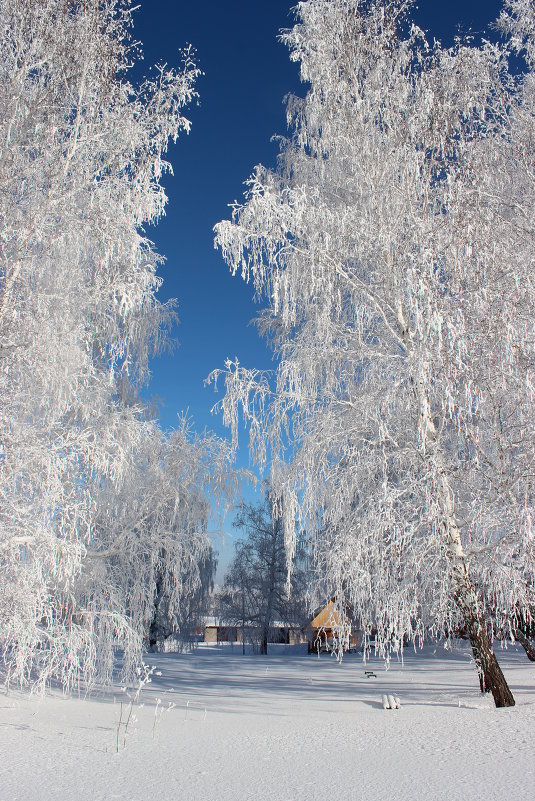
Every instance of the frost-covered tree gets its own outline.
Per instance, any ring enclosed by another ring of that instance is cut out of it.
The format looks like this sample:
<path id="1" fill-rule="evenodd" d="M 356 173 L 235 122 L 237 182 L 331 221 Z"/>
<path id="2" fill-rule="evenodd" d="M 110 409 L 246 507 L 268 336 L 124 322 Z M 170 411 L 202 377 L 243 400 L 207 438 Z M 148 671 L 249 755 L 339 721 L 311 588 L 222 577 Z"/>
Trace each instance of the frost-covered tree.
<path id="1" fill-rule="evenodd" d="M 276 621 L 291 625 L 302 620 L 305 612 L 305 597 L 307 589 L 307 575 L 303 565 L 304 549 L 300 547 L 297 560 L 288 584 L 284 534 L 281 518 L 274 513 L 268 492 L 262 503 L 256 504 L 241 503 L 234 522 L 235 528 L 244 529 L 246 537 L 236 543 L 234 557 L 227 572 L 219 598 L 219 610 L 222 618 L 258 633 L 260 653 L 266 655 L 270 633 Z"/>
<path id="2" fill-rule="evenodd" d="M 164 435 L 152 421 L 146 424 L 143 442 L 136 451 L 119 488 L 107 483 L 96 494 L 93 518 L 94 536 L 92 547 L 87 547 L 80 581 L 87 584 L 89 591 L 82 603 L 103 609 L 112 608 L 126 620 L 135 634 L 137 650 L 133 652 L 137 659 L 143 644 L 153 646 L 171 636 L 187 639 L 205 595 L 209 591 L 215 569 L 213 549 L 206 530 L 212 497 L 230 494 L 232 475 L 229 463 L 229 446 L 212 435 L 195 436 L 184 420 L 181 427 Z M 101 646 L 111 668 L 113 660 L 113 640 Z M 113 603 L 109 599 L 110 589 L 114 594 Z"/>
<path id="3" fill-rule="evenodd" d="M 159 257 L 142 228 L 162 216 L 166 200 L 160 177 L 171 166 L 163 159 L 168 142 L 190 126 L 181 109 L 195 96 L 194 83 L 198 71 L 187 51 L 180 71 L 159 66 L 153 79 L 133 84 L 128 76 L 141 51 L 131 36 L 133 5 L 127 0 L 4 0 L 0 1 L 0 479 L 0 648 L 9 681 L 42 683 L 56 677 L 68 687 L 80 679 L 109 678 L 113 647 L 122 646 L 126 672 L 139 658 L 154 602 L 156 572 L 173 585 L 169 603 L 177 605 L 179 592 L 195 585 L 196 557 L 205 553 L 206 500 L 200 494 L 206 483 L 208 442 L 199 443 L 181 430 L 167 438 L 149 421 L 135 390 L 148 375 L 148 358 L 162 347 L 174 310 L 156 300 Z M 218 445 L 214 457 L 216 470 L 224 452 Z"/>
<path id="4" fill-rule="evenodd" d="M 352 607 L 366 632 L 375 629 L 384 653 L 429 634 L 440 635 L 463 629 L 470 637 L 481 680 L 499 707 L 515 703 L 491 648 L 492 629 L 512 627 L 518 613 L 530 621 L 534 589 L 534 278 L 534 149 L 533 2 L 509 0 L 499 22 L 513 47 L 527 54 L 525 73 L 514 80 L 508 69 L 508 45 L 459 43 L 452 48 L 429 46 L 421 30 L 410 24 L 407 0 L 310 0 L 297 4 L 298 24 L 282 36 L 310 87 L 304 99 L 291 97 L 287 106 L 292 135 L 283 142 L 277 171 L 258 167 L 249 182 L 245 205 L 235 205 L 232 221 L 216 226 L 217 242 L 233 272 L 239 271 L 268 302 L 258 326 L 273 344 L 279 362 L 274 374 L 262 374 L 228 361 L 223 416 L 235 432 L 240 404 L 251 427 L 253 448 L 263 460 L 271 447 L 273 488 L 282 499 L 287 553 L 292 557 L 296 516 L 313 534 L 316 569 Z"/>
<path id="5" fill-rule="evenodd" d="M 209 545 L 196 561 L 193 586 L 190 592 L 186 593 L 183 586 L 178 606 L 174 609 L 170 602 L 172 595 L 166 585 L 164 571 L 158 571 L 156 576 L 153 615 L 147 635 L 149 647 L 158 650 L 166 641 L 177 642 L 180 647 L 191 648 L 197 637 L 198 630 L 202 625 L 204 617 L 209 614 L 213 602 L 214 580 L 217 567 L 217 557 L 213 547 Z"/>

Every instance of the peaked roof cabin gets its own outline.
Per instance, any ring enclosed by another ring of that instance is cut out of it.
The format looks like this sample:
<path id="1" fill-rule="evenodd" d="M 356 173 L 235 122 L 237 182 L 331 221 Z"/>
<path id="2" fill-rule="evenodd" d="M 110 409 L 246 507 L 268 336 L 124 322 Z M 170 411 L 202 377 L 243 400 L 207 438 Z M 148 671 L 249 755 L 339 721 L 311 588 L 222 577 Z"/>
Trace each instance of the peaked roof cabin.
<path id="1" fill-rule="evenodd" d="M 346 603 L 342 611 L 336 603 L 336 598 L 332 597 L 315 610 L 311 618 L 302 629 L 308 637 L 309 652 L 330 651 L 335 640 L 341 640 L 344 650 L 349 650 L 358 646 L 360 642 L 359 632 L 353 624 L 351 618 L 351 609 Z"/>

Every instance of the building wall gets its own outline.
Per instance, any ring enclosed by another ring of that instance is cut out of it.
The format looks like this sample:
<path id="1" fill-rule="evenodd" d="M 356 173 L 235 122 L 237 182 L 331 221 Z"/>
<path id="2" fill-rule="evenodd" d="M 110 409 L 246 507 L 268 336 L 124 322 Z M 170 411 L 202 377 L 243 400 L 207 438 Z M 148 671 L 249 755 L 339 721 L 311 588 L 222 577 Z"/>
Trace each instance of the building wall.
<path id="1" fill-rule="evenodd" d="M 204 642 L 209 643 L 218 643 L 218 626 L 206 626 L 204 632 Z"/>
<path id="2" fill-rule="evenodd" d="M 210 625 L 205 627 L 204 636 L 204 642 L 208 643 L 231 642 L 237 642 L 238 640 L 237 628 L 233 626 L 224 626 Z"/>

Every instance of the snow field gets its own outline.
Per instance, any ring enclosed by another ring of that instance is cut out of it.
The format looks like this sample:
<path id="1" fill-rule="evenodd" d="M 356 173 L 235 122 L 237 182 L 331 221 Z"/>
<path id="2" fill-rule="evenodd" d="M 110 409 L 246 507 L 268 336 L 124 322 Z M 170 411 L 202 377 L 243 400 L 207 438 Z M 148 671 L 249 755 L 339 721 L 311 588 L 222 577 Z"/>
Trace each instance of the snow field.
<path id="1" fill-rule="evenodd" d="M 361 801 L 470 801 L 474 799 L 532 801 L 535 775 L 535 749 L 532 732 L 535 721 L 535 668 L 519 650 L 511 649 L 498 655 L 517 702 L 515 709 L 495 710 L 491 699 L 479 695 L 475 670 L 464 646 L 451 654 L 440 647 L 406 655 L 403 665 L 394 661 L 387 672 L 379 659 L 364 666 L 358 654 L 348 656 L 340 666 L 328 654 L 320 657 L 276 652 L 265 657 L 242 655 L 236 647 L 204 647 L 189 655 L 163 654 L 148 660 L 155 668 L 151 684 L 144 688 L 131 717 L 125 743 L 122 725 L 117 754 L 117 730 L 122 700 L 124 722 L 128 698 L 119 688 L 99 699 L 67 698 L 55 693 L 38 699 L 12 692 L 0 695 L 0 801 L 146 801 L 149 797 L 166 801 Z M 382 695 L 398 697 L 402 706 L 394 711 L 383 709 Z M 365 669 L 372 667 L 377 678 L 366 678 Z"/>

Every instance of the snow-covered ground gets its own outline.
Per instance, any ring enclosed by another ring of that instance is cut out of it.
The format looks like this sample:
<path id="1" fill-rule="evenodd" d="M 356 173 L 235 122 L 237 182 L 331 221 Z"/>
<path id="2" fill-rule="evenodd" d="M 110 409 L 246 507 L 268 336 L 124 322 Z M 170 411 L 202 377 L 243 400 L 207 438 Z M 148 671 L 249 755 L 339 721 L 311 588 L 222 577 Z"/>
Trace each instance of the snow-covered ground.
<path id="1" fill-rule="evenodd" d="M 117 754 L 117 730 L 122 699 L 125 719 L 127 697 L 118 690 L 105 698 L 84 700 L 54 694 L 34 699 L 16 692 L 0 694 L 0 801 L 145 801 L 150 798 L 165 801 L 386 801 L 476 801 L 529 801 L 535 798 L 535 667 L 515 648 L 498 654 L 518 704 L 514 709 L 498 710 L 477 692 L 477 678 L 465 646 L 451 654 L 440 647 L 426 649 L 423 654 L 406 653 L 404 664 L 393 662 L 387 673 L 378 659 L 364 666 L 359 655 L 351 655 L 340 665 L 326 654 L 319 657 L 276 650 L 267 657 L 242 656 L 238 647 L 203 647 L 188 655 L 165 654 L 149 660 L 161 674 L 143 689 L 125 738 L 122 725 Z M 382 694 L 398 695 L 403 706 L 398 710 L 383 710 Z M 369 668 L 375 670 L 376 678 L 364 675 Z"/>

